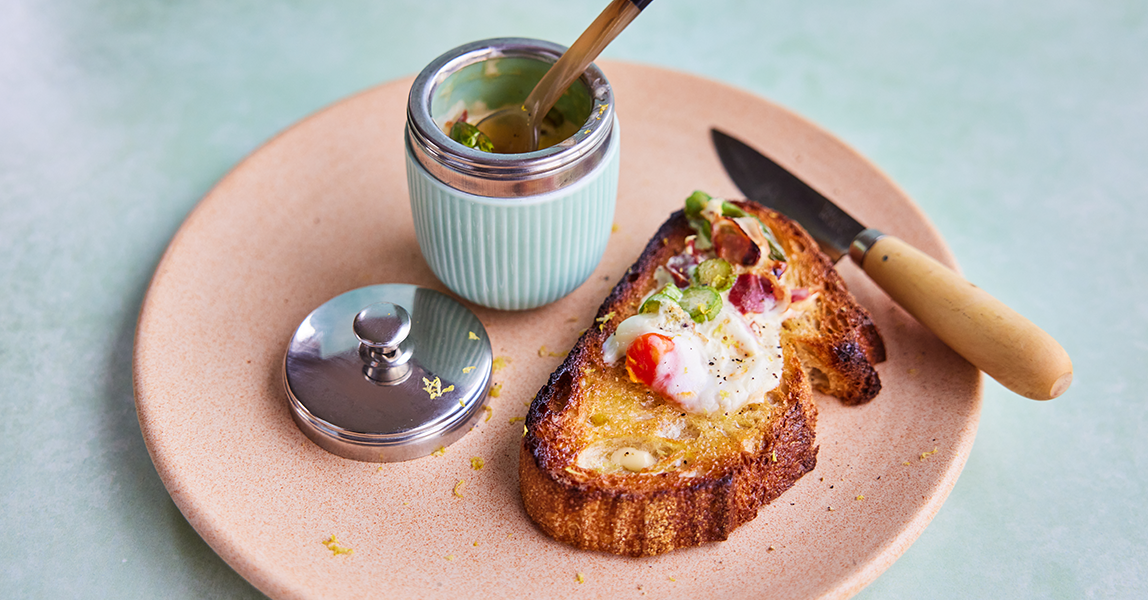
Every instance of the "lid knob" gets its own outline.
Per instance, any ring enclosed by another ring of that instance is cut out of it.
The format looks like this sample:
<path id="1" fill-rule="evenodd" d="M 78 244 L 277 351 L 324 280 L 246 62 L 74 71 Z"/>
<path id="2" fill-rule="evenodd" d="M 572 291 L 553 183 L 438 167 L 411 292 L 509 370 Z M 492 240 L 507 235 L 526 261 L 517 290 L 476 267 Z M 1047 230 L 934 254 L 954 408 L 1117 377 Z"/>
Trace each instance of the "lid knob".
<path id="1" fill-rule="evenodd" d="M 384 385 L 392 385 L 403 382 L 410 372 L 409 360 L 412 354 L 412 348 L 402 348 L 402 343 L 407 337 L 411 328 L 411 320 L 407 311 L 400 306 L 387 302 L 379 302 L 368 306 L 360 311 L 354 318 L 353 329 L 360 342 L 359 353 L 365 364 L 363 370 L 364 375 L 373 382 Z"/>

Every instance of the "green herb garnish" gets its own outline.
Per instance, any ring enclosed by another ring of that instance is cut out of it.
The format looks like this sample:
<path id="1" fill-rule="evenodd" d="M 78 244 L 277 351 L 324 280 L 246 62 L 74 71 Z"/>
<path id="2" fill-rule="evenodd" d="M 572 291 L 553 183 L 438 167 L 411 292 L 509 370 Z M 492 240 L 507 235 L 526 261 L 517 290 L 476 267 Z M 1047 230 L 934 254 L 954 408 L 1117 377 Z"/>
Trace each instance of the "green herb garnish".
<path id="1" fill-rule="evenodd" d="M 713 319 L 721 311 L 722 301 L 720 295 L 712 288 L 705 286 L 692 286 L 684 291 L 678 303 L 690 316 L 693 321 L 699 323 Z"/>
<path id="2" fill-rule="evenodd" d="M 662 303 L 675 304 L 679 302 L 683 294 L 673 283 L 669 283 L 660 290 L 645 300 L 639 309 L 639 313 L 651 313 L 659 311 Z"/>
<path id="3" fill-rule="evenodd" d="M 700 191 L 694 191 L 685 201 L 685 212 L 689 224 L 696 234 L 695 247 L 700 250 L 705 250 L 712 247 L 711 223 L 700 215 L 712 197 L 707 193 Z"/>
<path id="4" fill-rule="evenodd" d="M 494 152 L 494 146 L 490 138 L 483 133 L 474 125 L 459 120 L 454 123 L 450 131 L 450 138 L 470 148 L 477 149 L 484 152 Z"/>
<path id="5" fill-rule="evenodd" d="M 731 218 L 744 217 L 748 215 L 740 208 L 728 201 L 722 201 L 722 215 Z"/>
<path id="6" fill-rule="evenodd" d="M 712 226 L 709 221 L 700 217 L 688 219 L 688 223 L 695 233 L 696 237 L 694 244 L 696 249 L 701 250 L 706 250 L 712 247 Z"/>
<path id="7" fill-rule="evenodd" d="M 694 277 L 696 283 L 713 288 L 720 293 L 732 287 L 736 278 L 729 262 L 720 258 L 704 260 L 695 270 Z"/>
<path id="8" fill-rule="evenodd" d="M 779 243 L 770 228 L 762 224 L 762 230 L 770 246 L 769 258 L 776 261 L 786 262 L 787 258 Z"/>
<path id="9" fill-rule="evenodd" d="M 685 212 L 688 217 L 699 217 L 701 212 L 712 198 L 709 194 L 701 191 L 694 191 L 685 201 Z"/>

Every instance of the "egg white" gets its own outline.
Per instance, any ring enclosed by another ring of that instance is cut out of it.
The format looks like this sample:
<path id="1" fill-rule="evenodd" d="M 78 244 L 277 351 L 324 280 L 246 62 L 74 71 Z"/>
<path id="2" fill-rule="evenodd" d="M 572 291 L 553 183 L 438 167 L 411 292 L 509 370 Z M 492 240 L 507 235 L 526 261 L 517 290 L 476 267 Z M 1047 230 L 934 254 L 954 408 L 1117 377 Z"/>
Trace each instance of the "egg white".
<path id="1" fill-rule="evenodd" d="M 603 345 L 603 361 L 612 366 L 625 359 L 626 353 L 633 341 L 645 333 L 659 333 L 672 339 L 675 348 L 658 363 L 652 388 L 684 411 L 696 414 L 711 414 L 718 411 L 733 412 L 752 402 L 762 401 L 765 394 L 779 386 L 783 363 L 780 341 L 781 323 L 785 315 L 777 311 L 742 315 L 729 300 L 727 292 L 722 294 L 722 309 L 712 320 L 694 323 L 683 309 L 675 304 L 663 303 L 656 313 L 637 314 L 623 321 Z"/>

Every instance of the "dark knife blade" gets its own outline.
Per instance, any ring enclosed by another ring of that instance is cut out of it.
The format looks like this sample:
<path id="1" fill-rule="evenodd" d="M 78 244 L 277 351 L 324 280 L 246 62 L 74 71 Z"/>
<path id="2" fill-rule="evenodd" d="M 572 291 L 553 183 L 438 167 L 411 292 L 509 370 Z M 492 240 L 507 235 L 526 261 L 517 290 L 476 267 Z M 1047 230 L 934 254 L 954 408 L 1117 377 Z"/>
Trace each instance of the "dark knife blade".
<path id="1" fill-rule="evenodd" d="M 823 252 L 835 261 L 847 254 L 851 243 L 865 229 L 863 225 L 803 181 L 770 159 L 746 144 L 716 129 L 710 129 L 713 142 L 723 166 L 736 185 L 747 198 L 771 208 L 799 222 L 819 244 Z"/>

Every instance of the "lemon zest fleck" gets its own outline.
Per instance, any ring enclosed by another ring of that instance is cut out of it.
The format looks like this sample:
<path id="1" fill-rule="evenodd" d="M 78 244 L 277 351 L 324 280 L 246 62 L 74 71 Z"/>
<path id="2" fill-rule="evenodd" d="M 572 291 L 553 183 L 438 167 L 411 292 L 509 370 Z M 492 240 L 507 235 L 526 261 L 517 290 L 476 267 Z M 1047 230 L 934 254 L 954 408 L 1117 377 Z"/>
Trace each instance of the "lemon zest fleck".
<path id="1" fill-rule="evenodd" d="M 471 340 L 477 340 L 481 339 L 472 331 L 468 331 L 468 339 Z"/>
<path id="2" fill-rule="evenodd" d="M 322 542 L 325 547 L 332 552 L 333 556 L 346 555 L 353 554 L 354 550 L 348 547 L 340 545 L 339 542 L 334 534 L 332 534 L 329 539 Z"/>
<path id="3" fill-rule="evenodd" d="M 463 374 L 467 374 L 476 369 L 476 366 L 468 366 L 463 368 Z"/>
<path id="4" fill-rule="evenodd" d="M 489 422 L 493 414 L 493 409 L 488 404 L 482 408 L 486 413 L 484 420 L 484 422 Z"/>
<path id="5" fill-rule="evenodd" d="M 496 398 L 500 397 L 502 385 L 501 383 L 495 383 L 491 388 L 489 392 L 489 396 Z"/>
<path id="6" fill-rule="evenodd" d="M 492 372 L 497 373 L 508 366 L 511 361 L 508 357 L 502 356 L 498 356 L 493 359 L 492 366 Z"/>
<path id="7" fill-rule="evenodd" d="M 938 448 L 934 447 L 932 451 L 925 452 L 920 454 L 920 460 L 923 461 L 930 457 L 938 452 Z"/>
<path id="8" fill-rule="evenodd" d="M 461 498 L 464 496 L 461 492 L 462 487 L 465 485 L 465 480 L 460 479 L 455 485 L 452 492 L 455 497 Z"/>
<path id="9" fill-rule="evenodd" d="M 478 470 L 482 469 L 485 465 L 485 461 L 481 457 L 475 456 L 470 459 L 471 467 L 474 470 Z"/>
<path id="10" fill-rule="evenodd" d="M 429 396 L 432 400 L 442 396 L 447 393 L 454 390 L 454 386 L 451 385 L 443 389 L 441 380 L 438 376 L 432 381 L 425 377 L 423 377 L 424 386 L 423 390 L 428 393 Z"/>

